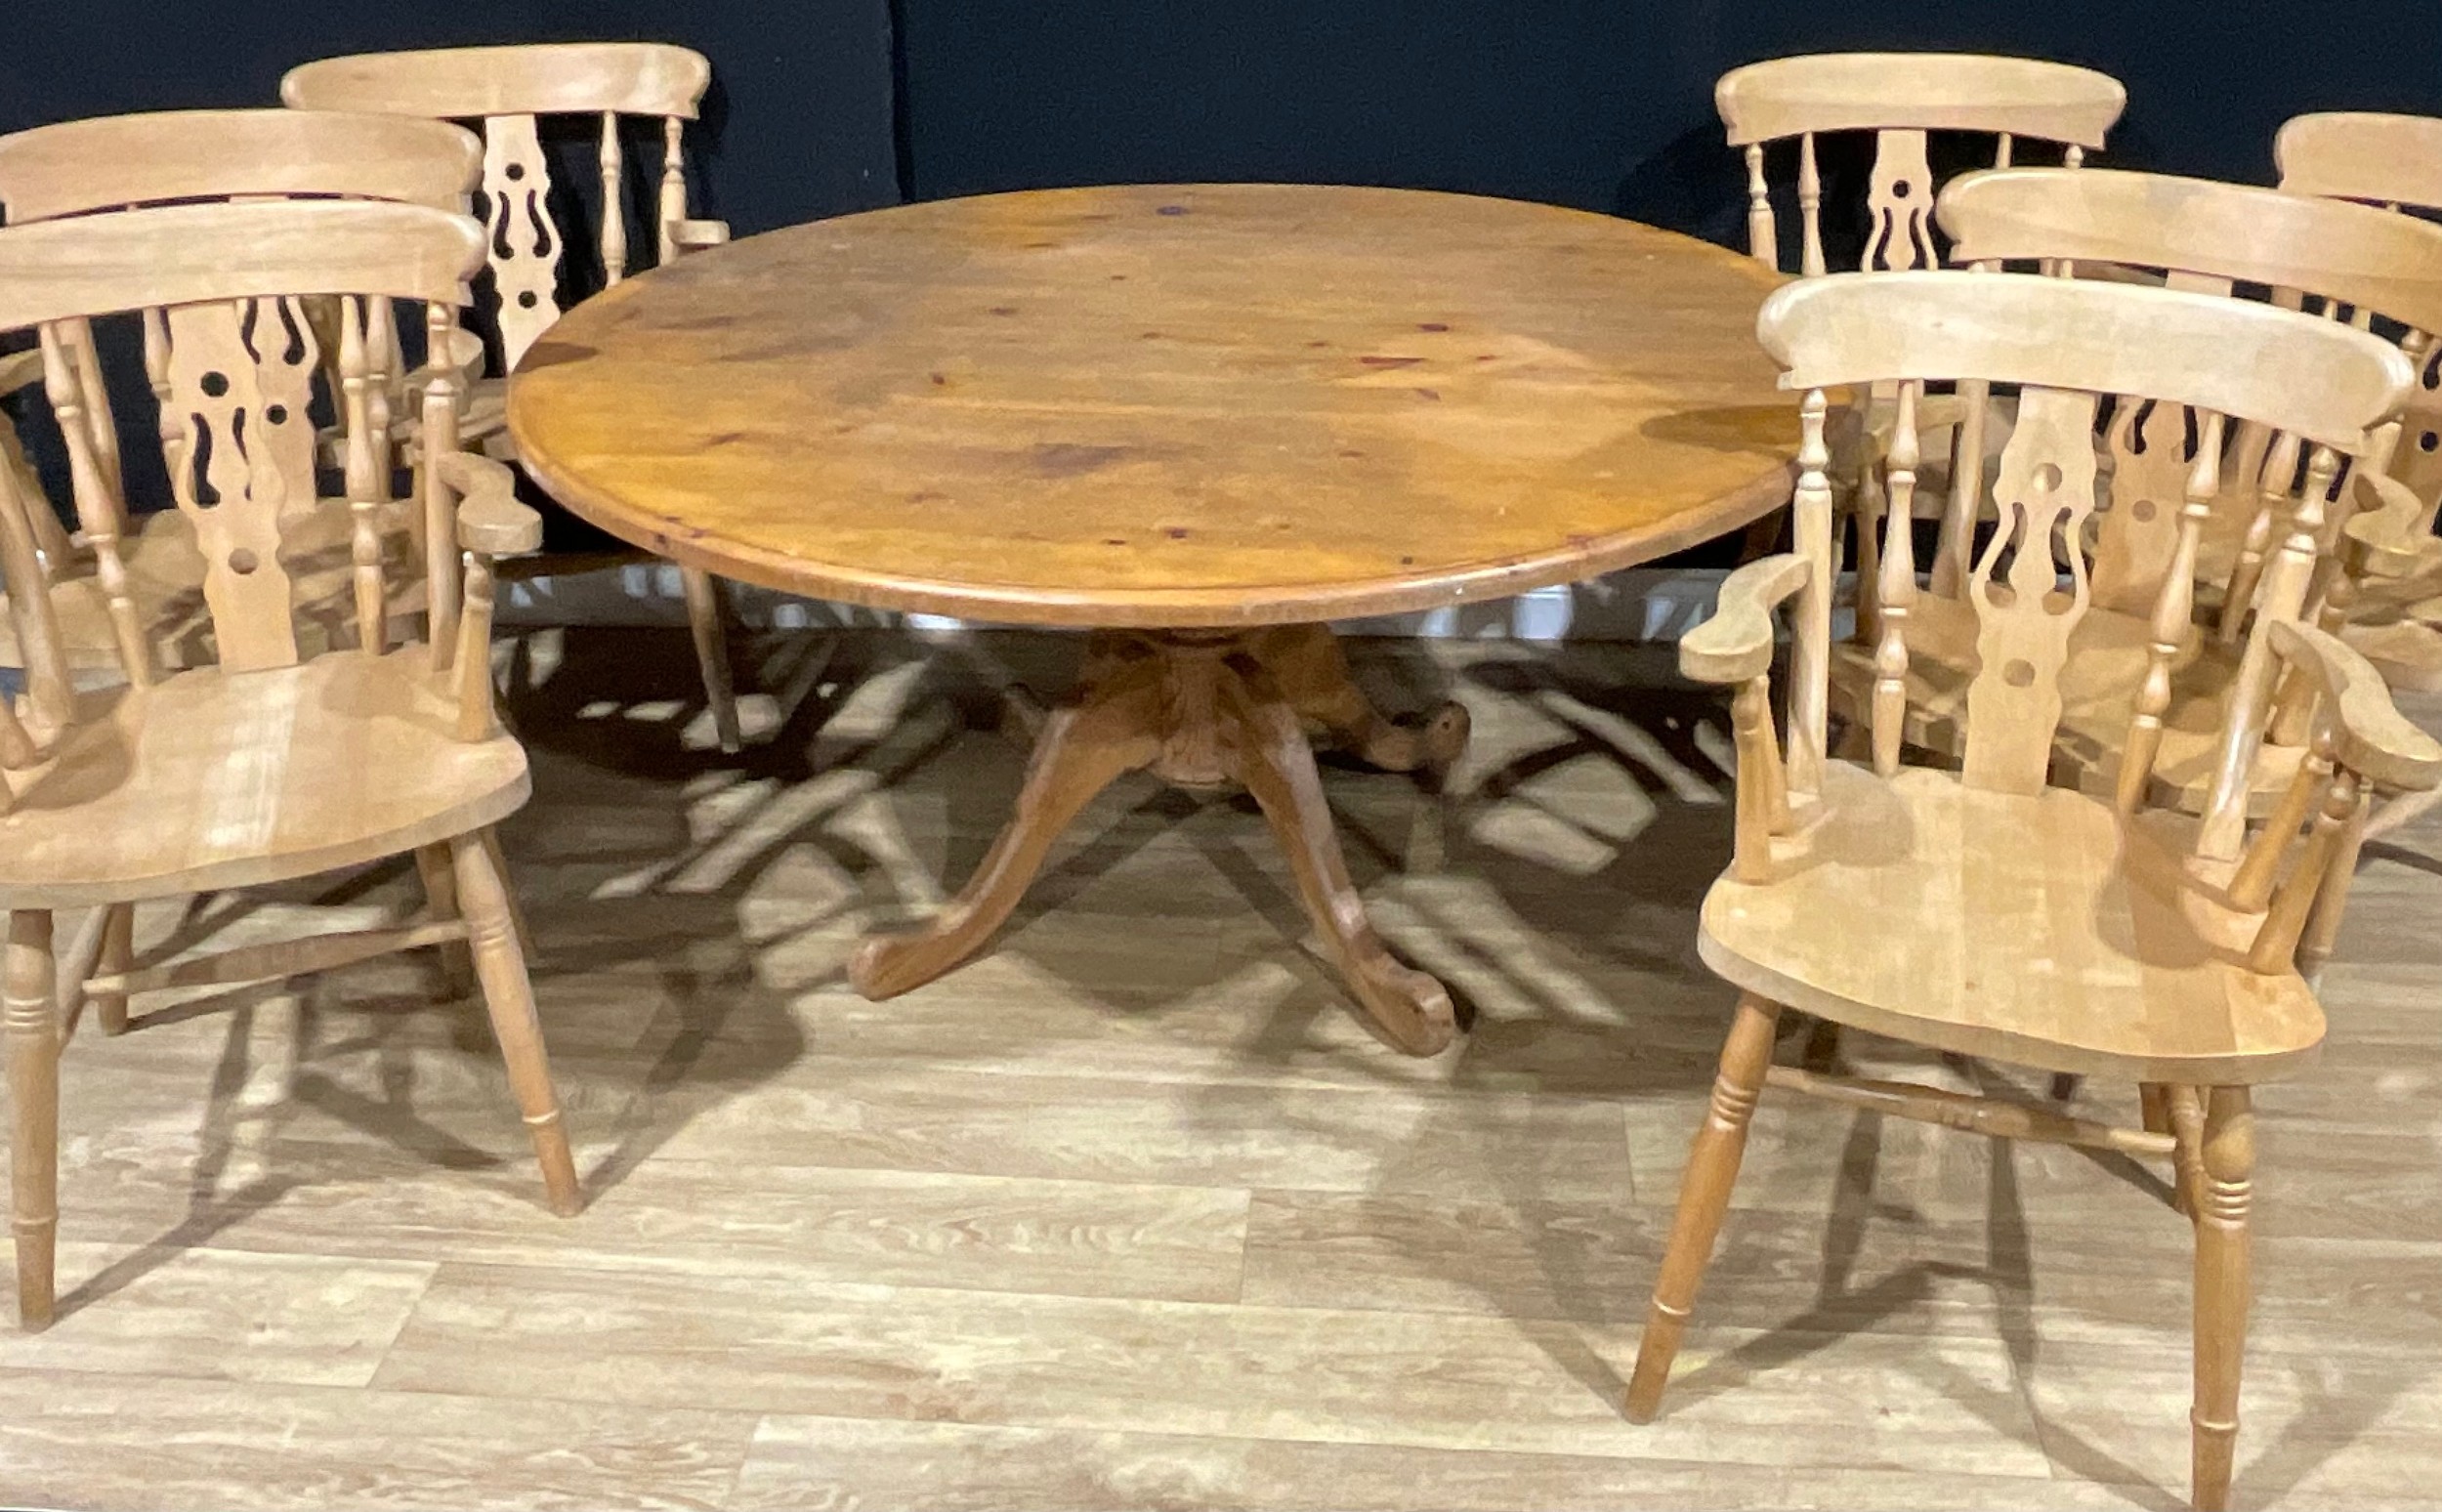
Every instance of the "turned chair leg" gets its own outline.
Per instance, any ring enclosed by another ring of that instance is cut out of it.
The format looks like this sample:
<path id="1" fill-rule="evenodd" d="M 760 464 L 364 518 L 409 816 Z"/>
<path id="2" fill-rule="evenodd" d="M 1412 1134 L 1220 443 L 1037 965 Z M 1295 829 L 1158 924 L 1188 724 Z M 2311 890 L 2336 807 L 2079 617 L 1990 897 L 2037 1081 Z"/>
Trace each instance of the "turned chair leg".
<path id="1" fill-rule="evenodd" d="M 2207 1094 L 2201 1158 L 2203 1178 L 2195 1219 L 2194 1404 L 2192 1410 L 2192 1502 L 2199 1512 L 2221 1512 L 2227 1505 L 2233 1467 L 2243 1356 L 2251 1299 L 2249 1226 L 2253 1157 L 2253 1122 L 2250 1094 L 2246 1087 L 2215 1087 Z"/>
<path id="2" fill-rule="evenodd" d="M 563 1216 L 574 1215 L 581 1203 L 569 1145 L 553 1086 L 523 950 L 513 915 L 506 878 L 482 834 L 466 834 L 448 841 L 459 901 L 468 921 L 472 955 L 519 1109 L 531 1136 L 552 1210 Z"/>
<path id="3" fill-rule="evenodd" d="M 429 914 L 437 920 L 460 917 L 450 853 L 446 842 L 418 848 L 413 858 L 428 901 Z M 436 946 L 444 995 L 452 1001 L 464 997 L 474 987 L 471 951 L 464 942 L 451 942 Z"/>
<path id="4" fill-rule="evenodd" d="M 687 610 L 699 667 L 721 750 L 734 754 L 741 749 L 742 737 L 728 651 L 726 619 L 721 590 L 710 574 L 698 568 L 683 566 L 679 568 Z"/>
<path id="5" fill-rule="evenodd" d="M 133 903 L 107 904 L 95 969 L 97 975 L 123 974 L 133 967 Z M 105 1035 L 124 1034 L 129 1027 L 129 998 L 125 992 L 90 994 L 87 999 Z"/>
<path id="6" fill-rule="evenodd" d="M 1743 995 L 1723 1049 L 1705 1118 L 1696 1135 L 1671 1232 L 1626 1398 L 1625 1413 L 1632 1422 L 1648 1422 L 1655 1415 L 1705 1269 L 1708 1265 L 1744 1154 L 1749 1123 L 1771 1060 L 1780 1006 L 1749 992 Z"/>
<path id="7" fill-rule="evenodd" d="M 36 1332 L 52 1323 L 57 1221 L 59 1028 L 56 1011 L 52 914 L 46 910 L 17 910 L 10 912 L 4 983 L 0 989 L 0 1021 L 4 1021 L 12 1110 L 12 1208 L 21 1328 Z"/>

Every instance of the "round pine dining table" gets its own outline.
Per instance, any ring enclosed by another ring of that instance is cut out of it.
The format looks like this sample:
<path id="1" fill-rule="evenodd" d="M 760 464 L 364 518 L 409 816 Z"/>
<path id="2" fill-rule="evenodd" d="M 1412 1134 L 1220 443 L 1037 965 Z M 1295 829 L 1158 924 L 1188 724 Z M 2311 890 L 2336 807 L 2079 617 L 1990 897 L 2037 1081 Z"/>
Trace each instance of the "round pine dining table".
<path id="1" fill-rule="evenodd" d="M 1622 568 L 1739 528 L 1788 500 L 1797 417 L 1751 327 L 1778 275 L 1743 255 L 1627 220 L 1530 203 L 1420 190 L 1263 184 L 1055 189 L 907 205 L 753 235 L 624 281 L 570 311 L 527 351 L 509 386 L 508 424 L 524 464 L 557 500 L 603 528 L 678 562 L 756 585 L 866 607 L 1089 631 L 1078 684 L 1042 722 L 1014 814 L 967 884 L 923 928 L 867 936 L 850 967 L 855 987 L 877 999 L 929 983 L 981 948 L 1013 908 L 1058 835 L 1101 789 L 1134 769 L 1191 787 L 1243 786 L 1257 800 L 1344 983 L 1385 1038 L 1412 1054 L 1439 1052 L 1456 1031 L 1443 985 L 1395 959 L 1370 925 L 1343 860 L 1310 742 L 1322 740 L 1389 770 L 1448 767 L 1467 738 L 1462 707 L 1394 722 L 1354 686 L 1328 621 L 1489 600 Z"/>

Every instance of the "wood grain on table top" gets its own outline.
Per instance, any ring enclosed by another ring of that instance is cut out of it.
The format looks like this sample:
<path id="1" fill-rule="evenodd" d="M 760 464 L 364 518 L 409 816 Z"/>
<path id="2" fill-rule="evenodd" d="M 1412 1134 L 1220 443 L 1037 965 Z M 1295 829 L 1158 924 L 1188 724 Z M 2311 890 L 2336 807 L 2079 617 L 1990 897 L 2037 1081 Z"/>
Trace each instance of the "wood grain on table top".
<path id="1" fill-rule="evenodd" d="M 511 425 L 527 465 L 558 498 L 603 526 L 686 563 L 764 585 L 879 607 L 1048 624 L 1191 627 L 1320 620 L 1496 597 L 1632 565 L 1733 529 L 1786 499 L 1796 405 L 1752 339 L 1753 313 L 1779 277 L 1731 252 L 1635 223 L 1553 207 L 1425 191 L 1281 186 L 1144 186 L 1033 191 L 901 207 L 759 235 L 618 286 L 565 316 L 528 354 L 512 385 Z"/>

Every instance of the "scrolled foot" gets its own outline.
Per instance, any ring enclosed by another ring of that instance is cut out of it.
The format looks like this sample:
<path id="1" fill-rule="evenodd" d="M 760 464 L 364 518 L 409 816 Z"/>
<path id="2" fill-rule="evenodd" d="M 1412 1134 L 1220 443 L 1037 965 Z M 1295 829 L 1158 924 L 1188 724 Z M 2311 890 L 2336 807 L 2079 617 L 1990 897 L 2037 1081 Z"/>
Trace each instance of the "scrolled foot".
<path id="1" fill-rule="evenodd" d="M 1457 1031 L 1454 1008 L 1446 989 L 1435 979 L 1397 961 L 1371 925 L 1347 869 L 1314 760 L 1296 714 L 1260 664 L 1242 658 L 1223 687 L 1224 710 L 1237 729 L 1232 750 L 1237 775 L 1257 801 L 1282 847 L 1302 901 L 1350 989 L 1383 1036 L 1406 1053 L 1426 1057 L 1447 1048 Z"/>

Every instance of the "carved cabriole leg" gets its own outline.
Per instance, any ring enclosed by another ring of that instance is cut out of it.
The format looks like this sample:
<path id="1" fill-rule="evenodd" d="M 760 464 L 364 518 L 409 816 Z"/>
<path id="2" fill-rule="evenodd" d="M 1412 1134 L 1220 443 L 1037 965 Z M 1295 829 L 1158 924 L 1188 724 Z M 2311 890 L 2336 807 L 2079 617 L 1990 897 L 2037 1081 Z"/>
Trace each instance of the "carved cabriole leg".
<path id="1" fill-rule="evenodd" d="M 472 954 L 519 1110 L 531 1137 L 552 1211 L 571 1217 L 581 1205 L 568 1141 L 554 1089 L 525 956 L 513 919 L 507 882 L 482 833 L 459 835 L 448 842 L 457 893 L 468 923 Z"/>
<path id="2" fill-rule="evenodd" d="M 0 1008 L 4 1008 L 8 1071 L 12 1109 L 12 1213 L 21 1327 L 31 1332 L 48 1326 L 53 1317 L 57 1212 L 59 1028 L 54 1003 L 53 917 L 48 910 L 14 910 L 10 913 L 4 991 L 0 991 Z"/>
<path id="3" fill-rule="evenodd" d="M 1744 1153 L 1748 1127 L 1770 1063 L 1780 1006 L 1750 993 L 1743 995 L 1723 1050 L 1705 1119 L 1695 1138 L 1670 1236 L 1626 1397 L 1625 1413 L 1633 1422 L 1649 1422 L 1656 1412 L 1705 1272 L 1707 1268 Z"/>
<path id="4" fill-rule="evenodd" d="M 1116 664 L 1050 715 L 1034 747 L 1014 814 L 968 883 L 924 927 L 908 932 L 868 936 L 850 963 L 850 981 L 870 1000 L 892 997 L 928 983 L 966 959 L 1005 920 L 1032 879 L 1054 840 L 1096 795 L 1124 773 L 1151 765 L 1161 755 L 1163 679 L 1158 659 L 1141 658 Z"/>
<path id="5" fill-rule="evenodd" d="M 683 566 L 679 568 L 690 627 L 720 749 L 733 754 L 741 750 L 742 739 L 729 658 L 726 619 L 720 589 L 711 576 L 701 569 Z"/>
<path id="6" fill-rule="evenodd" d="M 1438 871 L 1447 859 L 1449 816 L 1445 793 L 1449 777 L 1471 736 L 1471 718 L 1463 704 L 1446 700 L 1419 724 L 1400 723 L 1383 714 L 1354 681 L 1339 641 L 1326 625 L 1280 626 L 1258 632 L 1250 639 L 1250 652 L 1267 668 L 1305 726 L 1328 747 L 1345 751 L 1377 770 L 1422 774 L 1428 800 L 1418 809 L 1407 849 L 1407 867 L 1415 874 Z"/>
<path id="7" fill-rule="evenodd" d="M 2248 1088 L 2216 1086 L 2207 1096 L 2201 1158 L 2203 1178 L 2195 1220 L 2194 1403 L 2192 1409 L 2192 1503 L 2201 1512 L 2219 1512 L 2227 1506 L 2237 1429 L 2242 1364 L 2251 1299 L 2249 1229 L 2253 1160 L 2253 1116 Z"/>
<path id="8" fill-rule="evenodd" d="M 428 902 L 429 917 L 442 920 L 460 917 L 451 859 L 446 843 L 420 847 L 415 853 L 415 862 Z M 464 997 L 474 986 L 472 955 L 466 943 L 454 941 L 436 947 L 445 996 L 452 1000 Z"/>
<path id="9" fill-rule="evenodd" d="M 1412 1055 L 1433 1055 L 1447 1047 L 1455 1034 L 1455 1010 L 1440 982 L 1397 962 L 1371 926 L 1346 867 L 1315 763 L 1294 712 L 1266 669 L 1250 655 L 1232 657 L 1218 686 L 1231 772 L 1256 798 L 1284 850 L 1303 903 L 1350 988 L 1376 1026 L 1401 1049 Z"/>
<path id="10" fill-rule="evenodd" d="M 1355 683 L 1338 640 L 1325 625 L 1282 626 L 1255 633 L 1248 648 L 1306 725 L 1318 728 L 1329 744 L 1383 772 L 1445 774 L 1463 752 L 1472 728 L 1464 705 L 1446 701 L 1419 726 L 1403 725 L 1382 714 Z"/>
<path id="11" fill-rule="evenodd" d="M 94 969 L 97 975 L 122 974 L 133 966 L 133 903 L 108 904 Z M 124 992 L 92 993 L 89 1000 L 103 1033 L 113 1036 L 126 1032 L 129 1025 L 128 995 Z"/>
<path id="12" fill-rule="evenodd" d="M 1440 984 L 1394 961 L 1368 923 L 1340 855 L 1299 713 L 1263 662 L 1264 636 L 1228 632 L 1107 633 L 1090 642 L 1080 691 L 1044 722 L 1014 815 L 970 881 L 926 927 L 867 938 L 851 961 L 850 980 L 867 998 L 887 998 L 935 979 L 974 952 L 1009 914 L 1055 838 L 1093 796 L 1123 773 L 1142 767 L 1182 787 L 1213 788 L 1238 780 L 1253 791 L 1285 850 L 1302 898 L 1354 993 L 1395 1044 L 1427 1055 L 1449 1043 L 1455 1016 Z"/>

